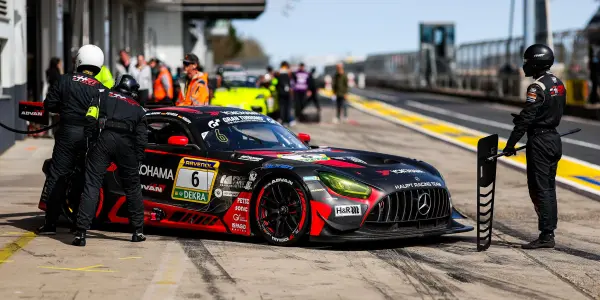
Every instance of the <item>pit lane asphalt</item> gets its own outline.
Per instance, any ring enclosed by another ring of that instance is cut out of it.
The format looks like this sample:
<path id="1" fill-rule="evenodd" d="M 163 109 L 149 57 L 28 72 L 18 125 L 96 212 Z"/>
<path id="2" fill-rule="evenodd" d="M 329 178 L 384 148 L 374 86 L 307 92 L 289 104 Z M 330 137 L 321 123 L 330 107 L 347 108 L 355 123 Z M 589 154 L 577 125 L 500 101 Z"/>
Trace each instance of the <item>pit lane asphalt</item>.
<path id="1" fill-rule="evenodd" d="M 556 250 L 523 251 L 517 246 L 536 235 L 535 214 L 528 198 L 524 173 L 502 165 L 498 165 L 497 194 L 495 221 L 497 226 L 495 242 L 487 252 L 475 252 L 475 232 L 434 239 L 329 246 L 316 244 L 297 248 L 272 247 L 258 240 L 200 233 L 178 232 L 170 230 L 148 230 L 149 240 L 143 243 L 130 244 L 127 228 L 110 227 L 103 231 L 93 230 L 85 248 L 69 246 L 72 236 L 62 227 L 56 237 L 36 237 L 26 233 L 44 221 L 36 206 L 43 183 L 40 163 L 51 154 L 52 140 L 27 140 L 17 144 L 0 158 L 0 196 L 0 299 L 317 299 L 600 299 L 600 224 L 600 203 L 561 188 L 558 189 L 560 218 Z M 438 167 L 447 180 L 455 205 L 469 216 L 475 214 L 475 154 L 349 108 L 351 123 L 335 125 L 328 122 L 332 115 L 329 108 L 324 108 L 325 124 L 300 124 L 293 130 L 311 134 L 315 144 L 363 149 L 420 158 Z"/>
<path id="2" fill-rule="evenodd" d="M 486 103 L 479 100 L 470 100 L 459 97 L 431 94 L 398 92 L 385 89 L 368 88 L 363 90 L 353 88 L 352 93 L 373 99 L 379 100 L 404 109 L 487 133 L 498 133 L 499 137 L 508 138 L 514 126 L 512 122 L 513 118 L 510 113 L 520 113 L 520 107 L 491 103 Z M 563 138 L 563 154 L 600 166 L 600 134 L 600 122 L 569 116 L 565 116 L 562 120 L 558 130 L 564 132 L 576 128 L 582 128 L 580 132 Z M 527 139 L 526 134 L 522 139 L 523 144 Z"/>

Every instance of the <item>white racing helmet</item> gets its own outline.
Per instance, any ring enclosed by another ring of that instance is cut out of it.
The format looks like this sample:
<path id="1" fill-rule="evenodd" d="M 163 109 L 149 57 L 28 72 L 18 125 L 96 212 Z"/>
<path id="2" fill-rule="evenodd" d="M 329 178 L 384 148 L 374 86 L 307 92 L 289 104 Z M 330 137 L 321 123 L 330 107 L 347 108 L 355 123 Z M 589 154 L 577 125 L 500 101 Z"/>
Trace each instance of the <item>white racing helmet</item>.
<path id="1" fill-rule="evenodd" d="M 80 66 L 89 66 L 97 68 L 96 73 L 100 72 L 101 68 L 104 63 L 104 54 L 102 50 L 97 46 L 90 44 L 81 47 L 78 51 L 75 58 L 75 67 L 76 71 Z"/>

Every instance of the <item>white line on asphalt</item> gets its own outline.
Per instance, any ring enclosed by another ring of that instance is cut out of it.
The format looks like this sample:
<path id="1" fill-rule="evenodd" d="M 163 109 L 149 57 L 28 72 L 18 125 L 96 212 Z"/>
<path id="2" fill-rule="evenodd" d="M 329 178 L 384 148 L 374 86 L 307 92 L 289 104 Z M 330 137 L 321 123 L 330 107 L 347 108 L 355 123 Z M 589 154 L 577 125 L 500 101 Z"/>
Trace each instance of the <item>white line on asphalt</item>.
<path id="1" fill-rule="evenodd" d="M 463 120 L 481 124 L 503 129 L 509 130 L 513 131 L 513 126 L 503 123 L 489 120 L 481 118 L 475 117 L 460 113 L 445 109 L 416 102 L 417 101 L 407 100 L 406 105 L 416 108 L 452 117 Z M 590 149 L 600 150 L 600 145 L 595 144 L 578 140 L 563 137 L 562 140 L 563 142 L 583 147 L 592 148 Z"/>
<path id="2" fill-rule="evenodd" d="M 563 115 L 562 119 L 572 122 L 584 124 L 594 126 L 600 126 L 600 122 L 594 120 L 586 119 L 579 117 L 567 115 Z M 517 113 L 521 110 L 519 107 L 496 103 L 488 103 L 490 104 L 486 104 L 486 106 L 496 109 Z"/>
<path id="3" fill-rule="evenodd" d="M 144 300 L 155 299 L 175 299 L 176 293 L 186 267 L 186 263 L 191 263 L 179 243 L 175 241 L 168 241 L 161 263 L 155 273 L 153 278 L 148 287 L 142 299 Z"/>

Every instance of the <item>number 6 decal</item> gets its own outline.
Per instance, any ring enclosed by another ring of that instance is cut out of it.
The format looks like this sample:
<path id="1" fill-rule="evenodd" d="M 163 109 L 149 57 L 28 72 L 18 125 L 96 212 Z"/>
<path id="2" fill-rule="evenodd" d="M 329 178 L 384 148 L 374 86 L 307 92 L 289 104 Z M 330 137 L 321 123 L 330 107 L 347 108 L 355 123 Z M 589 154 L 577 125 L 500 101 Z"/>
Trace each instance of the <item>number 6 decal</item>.
<path id="1" fill-rule="evenodd" d="M 200 182 L 199 178 L 198 177 L 198 173 L 200 172 L 196 171 L 194 172 L 193 173 L 191 179 L 192 184 L 194 187 L 198 187 L 198 186 Z"/>
<path id="2" fill-rule="evenodd" d="M 176 174 L 171 195 L 173 200 L 178 200 L 197 203 L 208 204 L 210 201 L 215 180 L 218 172 L 219 164 L 220 162 L 189 157 L 183 157 L 180 162 Z"/>

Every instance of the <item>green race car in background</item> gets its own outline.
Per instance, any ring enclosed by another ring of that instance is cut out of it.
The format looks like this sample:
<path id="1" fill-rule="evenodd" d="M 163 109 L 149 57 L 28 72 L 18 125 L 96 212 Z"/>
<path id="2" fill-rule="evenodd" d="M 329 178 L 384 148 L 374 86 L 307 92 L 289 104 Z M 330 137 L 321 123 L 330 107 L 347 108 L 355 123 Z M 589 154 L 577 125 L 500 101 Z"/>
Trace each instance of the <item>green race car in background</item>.
<path id="1" fill-rule="evenodd" d="M 211 101 L 211 105 L 219 106 L 240 108 L 246 110 L 258 112 L 272 117 L 278 108 L 273 98 L 269 89 L 256 86 L 256 78 L 252 76 L 248 76 L 247 80 L 225 80 L 222 85 L 222 86 L 214 90 L 213 97 Z"/>

